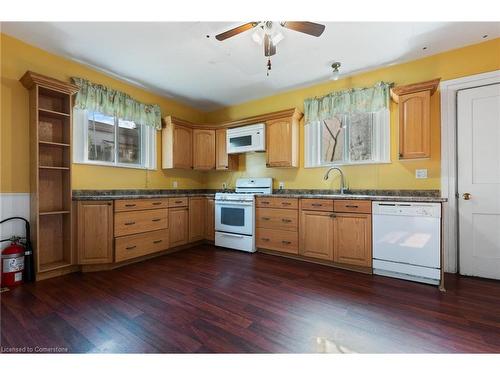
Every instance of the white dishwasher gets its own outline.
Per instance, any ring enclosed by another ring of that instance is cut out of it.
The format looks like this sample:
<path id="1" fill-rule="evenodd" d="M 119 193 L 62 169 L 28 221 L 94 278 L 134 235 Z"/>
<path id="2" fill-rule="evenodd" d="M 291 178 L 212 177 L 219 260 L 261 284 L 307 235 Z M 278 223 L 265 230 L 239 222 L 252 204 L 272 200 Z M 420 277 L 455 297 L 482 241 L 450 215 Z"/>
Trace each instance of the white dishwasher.
<path id="1" fill-rule="evenodd" d="M 441 275 L 440 269 L 441 265 L 441 207 L 440 203 L 400 202 L 372 202 L 373 226 L 373 270 L 374 274 L 399 278 L 432 284 L 439 284 Z"/>

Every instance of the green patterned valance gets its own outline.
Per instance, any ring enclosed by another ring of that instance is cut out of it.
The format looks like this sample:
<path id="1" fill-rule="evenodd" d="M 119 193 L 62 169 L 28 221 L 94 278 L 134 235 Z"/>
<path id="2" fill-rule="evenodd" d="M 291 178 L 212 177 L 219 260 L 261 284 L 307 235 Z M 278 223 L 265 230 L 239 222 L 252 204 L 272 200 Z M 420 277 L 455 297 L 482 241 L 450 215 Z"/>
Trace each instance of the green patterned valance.
<path id="1" fill-rule="evenodd" d="M 331 118 L 336 114 L 340 113 L 363 112 L 375 112 L 388 107 L 389 103 L 390 88 L 392 84 L 383 82 L 380 82 L 369 88 L 361 88 L 351 89 L 333 92 L 325 96 L 306 99 L 304 103 L 305 124 L 312 121 L 320 121 Z"/>
<path id="2" fill-rule="evenodd" d="M 72 77 L 72 82 L 79 87 L 79 91 L 76 96 L 75 105 L 76 108 L 100 112 L 107 115 L 116 116 L 128 121 L 133 121 L 137 123 L 153 127 L 161 131 L 161 111 L 159 105 L 153 104 L 144 104 L 135 100 L 127 94 L 107 87 L 99 84 L 96 84 L 84 79 L 76 77 Z"/>

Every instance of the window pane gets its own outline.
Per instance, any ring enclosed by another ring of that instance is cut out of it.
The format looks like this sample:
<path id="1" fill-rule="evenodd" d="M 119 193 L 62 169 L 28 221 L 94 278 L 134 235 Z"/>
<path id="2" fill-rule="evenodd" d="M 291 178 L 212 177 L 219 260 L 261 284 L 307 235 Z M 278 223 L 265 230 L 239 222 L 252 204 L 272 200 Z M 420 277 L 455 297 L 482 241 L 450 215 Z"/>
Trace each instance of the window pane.
<path id="1" fill-rule="evenodd" d="M 330 163 L 344 160 L 344 149 L 345 129 L 342 125 L 342 116 L 337 116 L 332 119 L 321 121 L 321 163 Z"/>
<path id="2" fill-rule="evenodd" d="M 137 164 L 141 164 L 141 130 L 142 126 L 138 125 L 131 121 L 125 121 L 120 119 L 118 123 L 119 124 L 118 131 L 118 140 L 119 144 L 118 153 L 118 159 L 119 163 Z"/>
<path id="3" fill-rule="evenodd" d="M 114 162 L 115 148 L 115 132 L 114 117 L 104 115 L 96 112 L 94 113 L 89 113 L 88 128 L 88 160 Z"/>
<path id="4" fill-rule="evenodd" d="M 372 160 L 373 127 L 372 114 L 370 113 L 351 113 L 349 116 L 349 157 L 352 162 L 361 161 Z"/>

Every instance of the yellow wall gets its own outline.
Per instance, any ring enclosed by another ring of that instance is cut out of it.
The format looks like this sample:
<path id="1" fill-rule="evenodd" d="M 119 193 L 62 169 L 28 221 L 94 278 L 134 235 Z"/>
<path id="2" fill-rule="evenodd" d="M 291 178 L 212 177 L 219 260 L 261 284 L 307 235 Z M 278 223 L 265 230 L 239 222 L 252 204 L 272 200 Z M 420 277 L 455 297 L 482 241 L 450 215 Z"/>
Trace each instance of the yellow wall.
<path id="1" fill-rule="evenodd" d="M 304 98 L 324 95 L 334 90 L 356 87 L 370 86 L 380 80 L 406 84 L 440 77 L 444 80 L 500 69 L 500 39 L 462 48 L 403 64 L 388 67 L 360 74 L 334 82 L 329 82 L 291 91 L 219 110 L 211 113 L 203 113 L 187 106 L 109 77 L 90 68 L 39 49 L 0 33 L 1 79 L 0 192 L 29 192 L 29 161 L 28 92 L 18 81 L 27 69 L 66 81 L 72 76 L 79 76 L 126 92 L 141 102 L 160 104 L 163 115 L 172 115 L 194 122 L 214 122 L 239 118 L 294 107 L 302 110 Z M 275 188 L 280 180 L 285 182 L 285 188 L 329 188 L 338 186 L 337 179 L 325 182 L 321 179 L 326 168 L 303 169 L 265 168 L 265 153 L 240 155 L 240 170 L 234 173 L 222 172 L 201 173 L 192 171 L 149 171 L 73 164 L 73 189 L 171 188 L 174 180 L 179 182 L 179 188 L 219 188 L 224 181 L 233 187 L 235 179 L 241 176 L 270 176 L 275 178 Z M 439 91 L 432 98 L 432 110 L 431 117 L 432 129 L 431 160 L 401 162 L 397 160 L 397 105 L 391 103 L 391 164 L 344 167 L 351 189 L 440 189 L 440 130 Z M 415 169 L 428 168 L 428 180 L 415 180 Z M 300 165 L 303 166 L 303 132 L 301 126 Z M 158 166 L 161 166 L 161 149 L 160 134 L 158 133 Z"/>
<path id="2" fill-rule="evenodd" d="M 0 192 L 29 192 L 29 132 L 28 91 L 19 83 L 19 78 L 28 70 L 69 82 L 71 76 L 79 76 L 111 87 L 126 92 L 139 101 L 159 104 L 163 115 L 171 114 L 195 122 L 204 120 L 204 113 L 179 103 L 109 77 L 88 67 L 45 51 L 3 34 L 0 34 L 1 78 L 1 109 L 0 156 L 1 160 L 0 185 Z M 165 188 L 172 188 L 172 181 L 178 181 L 178 188 L 203 188 L 206 178 L 205 174 L 192 171 L 161 171 L 161 145 L 160 132 L 158 132 L 158 170 L 154 171 L 73 164 L 73 189 Z"/>
<path id="3" fill-rule="evenodd" d="M 295 107 L 303 112 L 303 100 L 309 97 L 324 95 L 332 91 L 355 87 L 363 87 L 370 86 L 379 81 L 393 82 L 398 85 L 418 82 L 438 78 L 445 80 L 500 69 L 500 38 L 490 41 L 446 52 L 425 58 L 368 72 L 355 75 L 335 82 L 331 81 L 305 88 L 299 89 L 225 108 L 208 114 L 205 119 L 209 122 L 229 120 Z M 438 90 L 433 96 L 431 102 L 431 156 L 430 160 L 410 161 L 398 161 L 398 152 L 397 105 L 391 101 L 391 164 L 386 164 L 344 167 L 350 189 L 440 189 L 440 94 Z M 285 188 L 311 188 L 326 189 L 339 186 L 338 178 L 324 182 L 322 178 L 326 168 L 304 168 L 303 128 L 301 125 L 300 160 L 301 168 L 293 169 L 265 168 L 265 154 L 248 154 L 240 156 L 240 170 L 234 173 L 216 172 L 209 174 L 207 183 L 209 188 L 219 188 L 224 181 L 233 187 L 236 178 L 244 176 L 259 177 L 274 177 L 275 189 L 280 181 L 285 182 Z M 428 168 L 428 179 L 420 180 L 415 179 L 415 169 Z"/>

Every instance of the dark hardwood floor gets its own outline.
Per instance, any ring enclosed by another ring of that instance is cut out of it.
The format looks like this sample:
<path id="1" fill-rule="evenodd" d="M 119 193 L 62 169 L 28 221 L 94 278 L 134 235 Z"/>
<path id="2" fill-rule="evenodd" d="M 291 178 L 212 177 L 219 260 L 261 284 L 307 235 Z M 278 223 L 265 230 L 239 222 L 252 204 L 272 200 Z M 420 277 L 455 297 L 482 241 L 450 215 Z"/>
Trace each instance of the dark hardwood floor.
<path id="1" fill-rule="evenodd" d="M 212 246 L 202 246 L 110 271 L 69 275 L 23 286 L 1 294 L 1 343 L 4 353 L 12 347 L 75 352 L 144 352 L 148 353 L 201 352 L 233 352 L 242 353 L 287 352 L 299 353 L 322 352 L 418 353 L 427 352 L 500 352 L 500 282 L 447 275 L 447 293 L 441 294 L 436 287 L 378 276 L 366 275 L 259 253 L 253 254 L 217 249 Z"/>

